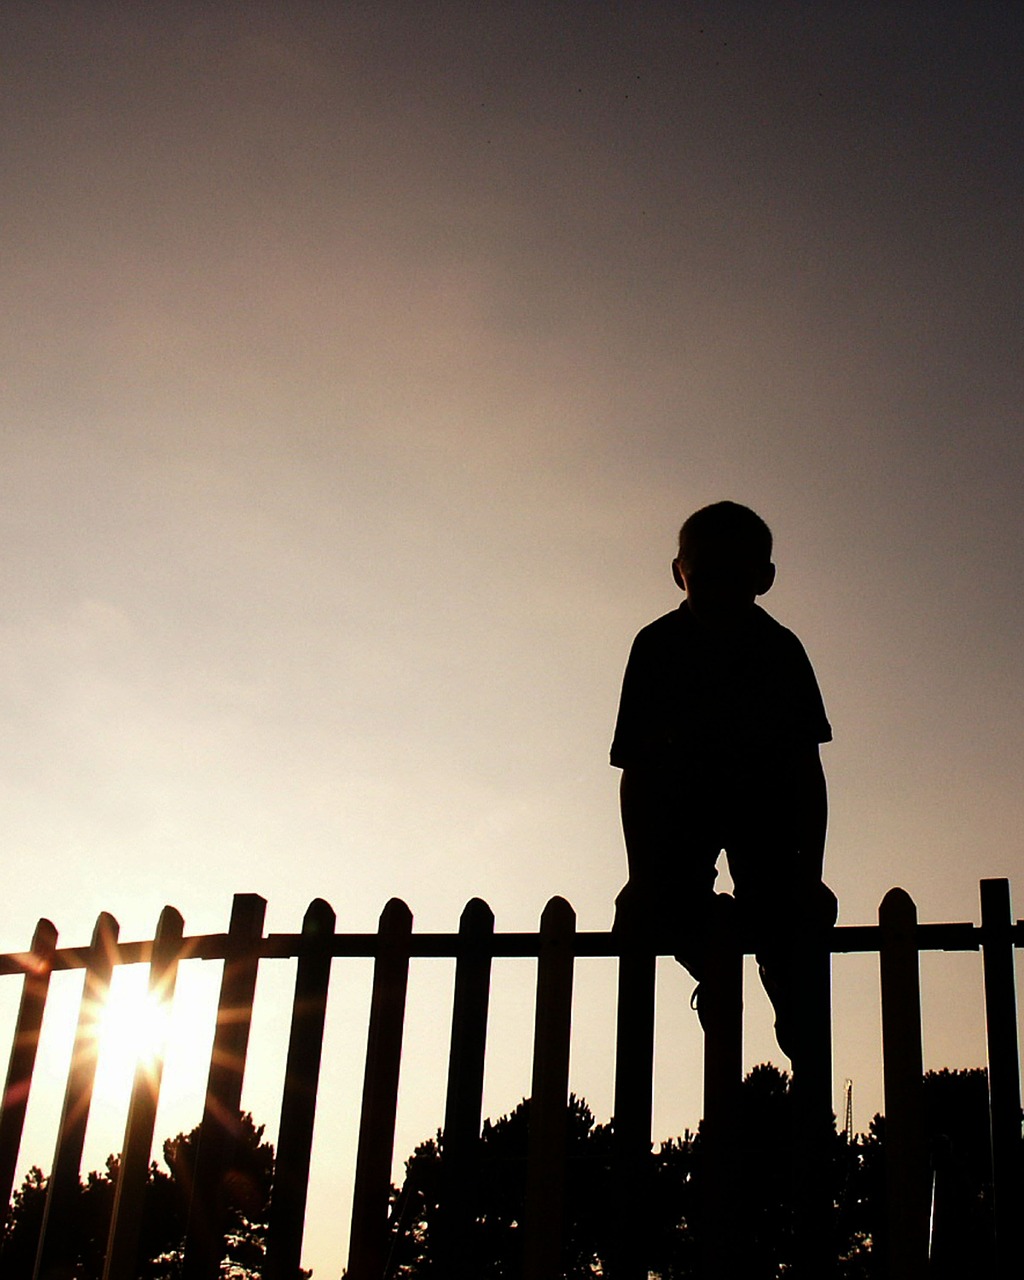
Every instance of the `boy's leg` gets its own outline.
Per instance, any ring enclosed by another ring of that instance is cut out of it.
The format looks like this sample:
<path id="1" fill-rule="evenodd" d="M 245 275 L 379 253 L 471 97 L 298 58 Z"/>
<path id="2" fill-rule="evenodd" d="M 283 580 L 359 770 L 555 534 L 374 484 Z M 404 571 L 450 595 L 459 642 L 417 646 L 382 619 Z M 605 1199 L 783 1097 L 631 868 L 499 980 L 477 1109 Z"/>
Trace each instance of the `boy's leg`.
<path id="1" fill-rule="evenodd" d="M 671 954 L 700 982 L 707 942 L 721 917 L 721 906 L 725 902 L 732 906 L 731 898 L 714 892 L 716 851 L 709 856 L 689 859 L 691 875 L 679 868 L 659 880 L 640 882 L 630 879 L 616 897 L 613 931 L 629 937 L 644 938 L 660 954 Z"/>
<path id="2" fill-rule="evenodd" d="M 835 1250 L 831 1172 L 833 1122 L 828 960 L 821 945 L 825 931 L 835 922 L 838 906 L 835 895 L 818 876 L 799 873 L 804 861 L 796 856 L 793 844 L 765 842 L 751 860 L 736 859 L 737 900 L 748 922 L 763 985 L 774 1007 L 776 1037 L 780 1048 L 791 1059 L 794 1112 L 789 1145 L 795 1213 L 794 1274 L 802 1280 L 819 1280 L 835 1274 Z"/>
<path id="3" fill-rule="evenodd" d="M 768 831 L 757 842 L 735 841 L 728 854 L 741 928 L 753 943 L 762 982 L 776 1014 L 776 1035 L 780 1048 L 792 1059 L 799 1055 L 810 1026 L 812 1011 L 806 1007 L 808 943 L 835 923 L 838 907 L 836 896 L 820 878 L 802 873 L 791 843 Z"/>
<path id="4" fill-rule="evenodd" d="M 754 939 L 761 980 L 775 1011 L 775 1034 L 780 1049 L 790 1058 L 792 1110 L 788 1134 L 780 1152 L 780 1177 L 789 1185 L 794 1215 L 793 1253 L 790 1261 L 796 1280 L 823 1280 L 836 1274 L 836 1253 L 833 1169 L 833 1122 L 829 966 L 819 938 L 834 922 L 838 908 L 834 894 L 819 878 L 809 884 L 793 883 L 786 899 L 766 897 L 764 918 L 756 923 Z"/>
<path id="5" fill-rule="evenodd" d="M 629 866 L 629 880 L 617 897 L 614 931 L 648 939 L 659 953 L 673 954 L 698 978 L 715 907 L 715 864 L 722 845 L 711 813 L 696 813 L 691 803 L 684 815 L 680 784 L 675 774 L 656 770 L 640 772 L 634 770 L 623 773 L 621 797 L 623 826 Z"/>
<path id="6" fill-rule="evenodd" d="M 812 885 L 798 889 L 792 901 L 784 907 L 780 904 L 774 917 L 779 927 L 762 928 L 756 939 L 756 954 L 762 983 L 773 1005 L 776 1016 L 776 1034 L 780 1047 L 792 1059 L 800 1057 L 812 1024 L 814 1011 L 809 1007 L 808 943 L 833 925 L 837 917 L 838 905 L 835 894 L 819 879 Z"/>
<path id="7" fill-rule="evenodd" d="M 735 901 L 730 894 L 712 892 L 690 899 L 694 902 L 695 910 L 686 914 L 682 922 L 674 954 L 675 960 L 686 969 L 699 984 L 706 976 L 708 954 L 715 941 L 736 928 L 737 918 Z"/>

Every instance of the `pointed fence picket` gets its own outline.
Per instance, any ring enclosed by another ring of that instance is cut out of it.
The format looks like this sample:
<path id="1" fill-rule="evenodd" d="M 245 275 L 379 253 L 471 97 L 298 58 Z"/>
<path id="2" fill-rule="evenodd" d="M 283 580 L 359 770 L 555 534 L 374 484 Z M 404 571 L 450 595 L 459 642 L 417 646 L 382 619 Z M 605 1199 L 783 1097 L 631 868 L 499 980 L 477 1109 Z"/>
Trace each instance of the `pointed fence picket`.
<path id="1" fill-rule="evenodd" d="M 292 1280 L 299 1272 L 316 1105 L 336 918 L 332 907 L 320 898 L 308 906 L 300 940 L 275 1168 L 274 1191 L 270 1212 L 267 1264 L 267 1280 Z"/>
<path id="2" fill-rule="evenodd" d="M 619 958 L 613 1153 L 616 1194 L 613 1280 L 646 1280 L 644 1174 L 651 1148 L 656 950 L 643 928 L 580 934 L 570 904 L 552 898 L 535 933 L 495 933 L 493 913 L 478 899 L 467 905 L 457 934 L 414 934 L 408 906 L 396 899 L 386 905 L 376 934 L 337 933 L 334 911 L 320 899 L 310 904 L 300 934 L 263 935 L 264 899 L 238 894 L 227 933 L 185 937 L 180 914 L 166 907 L 151 941 L 120 943 L 114 917 L 101 913 L 88 947 L 58 947 L 55 926 L 41 919 L 28 952 L 0 955 L 0 976 L 22 977 L 22 990 L 0 1114 L 0 1197 L 10 1200 L 51 972 L 83 968 L 84 984 L 36 1260 L 36 1278 L 68 1269 L 69 1234 L 97 1060 L 96 1028 L 115 964 L 150 964 L 150 991 L 170 1001 L 180 961 L 224 961 L 183 1260 L 185 1280 L 214 1280 L 223 1255 L 224 1205 L 220 1196 L 241 1095 L 257 974 L 264 960 L 298 958 L 264 1271 L 271 1280 L 295 1280 L 299 1268 L 324 1028 L 332 964 L 347 957 L 371 957 L 374 963 L 353 1201 L 348 1274 L 352 1280 L 389 1280 L 389 1193 L 410 959 L 432 956 L 455 959 L 456 972 L 442 1162 L 443 1193 L 436 1242 L 445 1275 L 468 1280 L 488 1022 L 491 963 L 495 957 L 534 957 L 538 964 L 524 1223 L 523 1280 L 554 1280 L 562 1274 L 565 1133 L 574 965 L 578 956 Z M 918 924 L 915 904 L 901 888 L 885 895 L 876 926 L 835 927 L 808 943 L 806 999 L 814 1011 L 806 1058 L 793 1066 L 806 1180 L 801 1231 L 803 1275 L 829 1275 L 820 1178 L 814 1176 L 825 1114 L 831 1124 L 831 1025 L 829 966 L 833 953 L 877 952 L 879 956 L 887 1149 L 887 1232 L 881 1248 L 888 1280 L 911 1280 L 928 1272 L 929 1155 L 924 1142 L 919 954 L 928 950 L 983 952 L 997 1280 L 1013 1275 L 1016 1219 L 1022 1187 L 1020 1076 L 1013 952 L 1024 945 L 1024 922 L 1013 920 L 1007 880 L 981 882 L 981 924 Z M 723 935 L 704 982 L 719 1011 L 705 1035 L 705 1276 L 729 1275 L 731 1225 L 727 1209 L 736 1148 L 732 1128 L 741 1069 L 743 939 Z M 159 1066 L 135 1074 L 103 1280 L 128 1280 L 137 1273 L 138 1225 L 161 1077 Z"/>
<path id="3" fill-rule="evenodd" d="M 439 1273 L 455 1280 L 474 1280 L 470 1243 L 475 1146 L 481 1130 L 486 1041 L 494 925 L 493 914 L 485 902 L 473 898 L 463 912 L 459 929 L 444 1127 L 444 1150 L 442 1198 L 443 1215 L 439 1225 Z"/>
<path id="4" fill-rule="evenodd" d="M 136 1273 L 143 1202 L 162 1074 L 162 1053 L 158 1052 L 154 1065 L 144 1062 L 137 1063 L 113 1205 L 103 1280 L 133 1280 Z M 150 965 L 149 992 L 151 999 L 170 1004 L 174 993 L 183 932 L 183 918 L 173 907 L 165 907 L 158 923 Z"/>
<path id="5" fill-rule="evenodd" d="M 0 1205 L 8 1205 L 13 1188 L 18 1150 L 20 1146 L 39 1038 L 53 964 L 58 932 L 49 920 L 41 919 L 35 931 L 30 951 L 20 966 L 24 974 L 24 979 L 0 1113 Z"/>
<path id="6" fill-rule="evenodd" d="M 73 1220 L 77 1201 L 81 1161 L 98 1057 L 97 1026 L 109 988 L 119 930 L 118 922 L 107 913 L 100 913 L 86 957 L 83 991 L 52 1169 L 50 1176 L 33 1279 L 40 1280 L 52 1273 L 70 1273 L 74 1259 L 67 1255 L 71 1237 L 62 1225 Z"/>

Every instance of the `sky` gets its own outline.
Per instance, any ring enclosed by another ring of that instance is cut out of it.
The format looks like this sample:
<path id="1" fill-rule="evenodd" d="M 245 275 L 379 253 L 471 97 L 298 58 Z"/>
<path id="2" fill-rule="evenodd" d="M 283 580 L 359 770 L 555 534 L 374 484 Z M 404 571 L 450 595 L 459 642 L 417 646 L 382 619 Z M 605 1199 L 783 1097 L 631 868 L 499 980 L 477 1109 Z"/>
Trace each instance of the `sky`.
<path id="1" fill-rule="evenodd" d="M 696 507 L 726 497 L 752 505 L 774 529 L 778 579 L 764 606 L 801 637 L 815 665 L 836 739 L 823 752 L 832 801 L 826 872 L 845 924 L 873 923 L 884 892 L 901 884 L 926 920 L 977 920 L 979 878 L 1004 875 L 1024 902 L 1022 507 L 1022 17 L 1016 5 L 471 3 L 12 3 L 0 11 L 3 313 L 0 317 L 0 824 L 7 868 L 0 948 L 21 950 L 44 915 L 68 944 L 86 942 L 98 911 L 113 912 L 125 938 L 150 937 L 165 902 L 179 908 L 189 933 L 223 930 L 235 891 L 265 895 L 269 931 L 296 931 L 312 897 L 330 900 L 343 930 L 370 931 L 390 896 L 406 900 L 420 930 L 453 930 L 469 897 L 488 900 L 500 930 L 532 929 L 551 895 L 568 898 L 583 929 L 608 929 L 625 868 L 608 745 L 631 636 L 680 599 L 669 570 L 679 523 Z M 983 1064 L 978 957 L 925 958 L 925 1056 L 933 1066 Z M 697 1123 L 700 1046 L 684 976 L 669 966 L 661 975 L 656 1137 Z M 404 1080 L 399 1142 L 406 1153 L 441 1122 L 449 972 L 413 973 L 410 1035 L 435 1083 Z M 877 964 L 870 957 L 836 960 L 836 1071 L 879 1108 Z M 491 1115 L 528 1092 L 532 975 L 511 963 L 496 980 Z M 609 966 L 581 966 L 573 1083 L 605 1116 L 610 1105 Z M 331 999 L 337 1078 L 359 1080 L 367 971 Z M 270 1030 L 291 977 L 266 981 Z M 770 1027 L 747 1038 L 751 1063 L 771 1052 Z M 283 1071 L 283 1047 L 268 1050 L 267 1081 Z M 256 1118 L 277 1124 L 271 1083 Z"/>

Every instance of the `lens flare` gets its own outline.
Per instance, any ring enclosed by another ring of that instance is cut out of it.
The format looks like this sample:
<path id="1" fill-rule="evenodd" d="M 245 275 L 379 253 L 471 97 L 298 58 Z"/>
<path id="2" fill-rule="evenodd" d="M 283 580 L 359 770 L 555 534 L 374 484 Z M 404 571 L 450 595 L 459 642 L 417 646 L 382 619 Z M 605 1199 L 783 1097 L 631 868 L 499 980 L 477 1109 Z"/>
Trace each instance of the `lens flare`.
<path id="1" fill-rule="evenodd" d="M 96 1097 L 113 1099 L 124 1097 L 137 1066 L 153 1077 L 157 1073 L 165 1051 L 170 1021 L 170 1005 L 158 994 L 148 990 L 148 969 L 127 967 L 115 973 L 107 999 L 97 1012 L 95 1034 L 99 1054 L 95 1086 Z"/>

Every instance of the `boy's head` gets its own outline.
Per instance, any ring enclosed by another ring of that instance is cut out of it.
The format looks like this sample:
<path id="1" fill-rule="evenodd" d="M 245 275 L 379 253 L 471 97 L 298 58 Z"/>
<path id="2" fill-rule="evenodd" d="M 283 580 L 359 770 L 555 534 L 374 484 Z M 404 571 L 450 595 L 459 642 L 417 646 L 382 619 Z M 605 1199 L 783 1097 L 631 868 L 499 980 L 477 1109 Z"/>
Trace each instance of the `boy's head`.
<path id="1" fill-rule="evenodd" d="M 749 508 L 730 501 L 722 501 L 699 509 L 687 519 L 680 530 L 678 558 L 673 562 L 673 575 L 680 588 L 686 591 L 689 607 L 699 619 L 714 623 L 728 623 L 738 620 L 749 610 L 757 597 L 770 589 L 775 577 L 775 567 L 772 561 L 772 534 L 766 523 Z"/>

